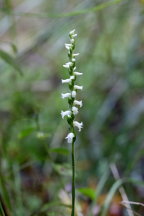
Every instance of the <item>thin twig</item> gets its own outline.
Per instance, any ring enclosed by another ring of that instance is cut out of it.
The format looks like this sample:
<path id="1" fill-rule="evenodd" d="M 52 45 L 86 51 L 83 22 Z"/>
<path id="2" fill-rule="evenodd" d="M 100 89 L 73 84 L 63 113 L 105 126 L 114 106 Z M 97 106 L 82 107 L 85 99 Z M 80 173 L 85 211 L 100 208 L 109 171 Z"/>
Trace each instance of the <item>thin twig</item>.
<path id="1" fill-rule="evenodd" d="M 128 206 L 123 204 L 123 206 L 127 209 L 129 209 L 132 213 L 133 211 L 134 215 L 138 216 L 142 216 L 140 214 L 135 211 L 132 210 L 128 208 Z M 122 205 L 122 202 L 121 203 Z"/>
<path id="2" fill-rule="evenodd" d="M 121 203 L 124 205 L 130 204 L 143 206 L 144 208 L 144 204 L 139 202 L 129 201 L 122 201 Z"/>
<path id="3" fill-rule="evenodd" d="M 125 202 L 126 201 L 128 205 L 127 211 L 129 216 L 134 216 L 132 209 L 127 196 L 125 191 L 123 187 L 121 186 L 119 189 L 119 191 L 121 195 L 123 201 Z M 113 175 L 116 180 L 120 179 L 120 177 L 118 171 L 118 170 L 115 164 L 111 164 L 110 167 Z"/>

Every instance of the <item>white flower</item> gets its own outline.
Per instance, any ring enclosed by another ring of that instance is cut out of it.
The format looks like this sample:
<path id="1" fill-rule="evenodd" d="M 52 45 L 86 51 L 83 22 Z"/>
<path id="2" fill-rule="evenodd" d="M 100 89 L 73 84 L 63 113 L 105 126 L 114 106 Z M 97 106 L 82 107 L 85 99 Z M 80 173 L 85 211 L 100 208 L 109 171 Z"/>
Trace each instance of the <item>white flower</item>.
<path id="1" fill-rule="evenodd" d="M 70 50 L 70 49 L 72 46 L 72 44 L 65 44 L 65 48 L 69 50 Z"/>
<path id="2" fill-rule="evenodd" d="M 75 29 L 74 29 L 68 33 L 71 35 L 73 35 L 75 33 Z"/>
<path id="3" fill-rule="evenodd" d="M 62 80 L 64 79 L 61 80 L 63 84 L 64 83 L 71 83 L 71 80 L 75 79 L 75 76 L 70 76 L 70 78 L 68 79 Z"/>
<path id="4" fill-rule="evenodd" d="M 71 68 L 69 67 L 72 66 L 72 62 L 67 62 L 67 63 L 63 65 L 63 67 L 67 68 Z"/>
<path id="5" fill-rule="evenodd" d="M 75 48 L 75 37 L 77 37 L 77 33 L 76 35 L 75 30 L 74 28 L 73 30 L 69 32 L 70 43 L 66 43 L 65 46 L 68 51 L 69 62 L 65 63 L 63 66 L 63 67 L 68 69 L 70 77 L 69 77 L 66 79 L 62 79 L 62 83 L 68 83 L 69 85 L 69 93 L 62 93 L 61 96 L 64 100 L 64 98 L 68 98 L 68 102 L 71 109 L 70 110 L 62 111 L 61 110 L 61 114 L 62 118 L 72 118 L 74 117 L 74 115 L 78 114 L 80 106 L 81 108 L 82 106 L 82 101 L 78 100 L 76 100 L 77 90 L 82 90 L 83 88 L 83 86 L 75 85 L 76 76 L 78 76 L 82 75 L 82 73 L 76 71 L 76 65 L 75 67 L 76 57 L 80 54 L 78 53 L 73 53 Z M 72 122 L 72 126 L 70 121 L 67 122 L 70 124 L 70 129 L 74 127 L 77 127 L 80 132 L 83 127 L 83 123 L 81 122 L 75 121 L 73 118 Z M 73 143 L 75 140 L 75 136 L 74 132 L 70 132 L 66 137 L 68 143 Z"/>
<path id="6" fill-rule="evenodd" d="M 75 34 L 75 29 L 71 31 L 70 30 L 69 35 L 73 38 L 77 36 L 77 34 Z"/>
<path id="7" fill-rule="evenodd" d="M 72 62 L 75 62 L 77 60 L 74 58 L 72 58 Z"/>
<path id="8" fill-rule="evenodd" d="M 72 37 L 77 37 L 77 34 L 73 34 Z"/>
<path id="9" fill-rule="evenodd" d="M 69 133 L 65 139 L 67 139 L 68 144 L 69 143 L 72 143 L 74 137 L 75 137 L 74 133 Z"/>
<path id="10" fill-rule="evenodd" d="M 71 79 L 67 79 L 63 80 L 62 78 L 62 83 L 70 83 L 71 81 Z"/>
<path id="11" fill-rule="evenodd" d="M 84 75 L 82 73 L 78 72 L 74 72 L 74 74 L 79 76 L 80 75 Z"/>
<path id="12" fill-rule="evenodd" d="M 67 98 L 71 96 L 71 93 L 62 93 L 61 95 L 62 99 Z"/>
<path id="13" fill-rule="evenodd" d="M 82 101 L 74 100 L 74 105 L 80 105 L 78 106 L 82 107 Z"/>
<path id="14" fill-rule="evenodd" d="M 83 127 L 83 123 L 82 122 L 80 123 L 76 121 L 73 121 L 73 125 L 78 128 L 78 129 L 80 132 Z"/>
<path id="15" fill-rule="evenodd" d="M 71 95 L 74 99 L 76 96 L 76 91 L 72 91 L 71 94 Z"/>
<path id="16" fill-rule="evenodd" d="M 74 43 L 74 39 L 72 39 L 74 38 L 70 39 L 71 43 Z"/>
<path id="17" fill-rule="evenodd" d="M 68 110 L 66 111 L 61 111 L 61 115 L 63 119 L 66 115 L 67 116 L 70 117 L 71 113 L 72 112 Z"/>
<path id="18" fill-rule="evenodd" d="M 71 81 L 72 80 L 75 79 L 75 76 L 70 76 Z"/>
<path id="19" fill-rule="evenodd" d="M 73 54 L 73 57 L 75 57 L 79 55 L 81 53 L 77 53 Z"/>
<path id="20" fill-rule="evenodd" d="M 73 105 L 72 110 L 72 111 L 75 116 L 78 112 L 78 108 L 74 106 Z"/>
<path id="21" fill-rule="evenodd" d="M 83 88 L 83 86 L 74 85 L 74 89 L 77 90 L 82 90 Z"/>

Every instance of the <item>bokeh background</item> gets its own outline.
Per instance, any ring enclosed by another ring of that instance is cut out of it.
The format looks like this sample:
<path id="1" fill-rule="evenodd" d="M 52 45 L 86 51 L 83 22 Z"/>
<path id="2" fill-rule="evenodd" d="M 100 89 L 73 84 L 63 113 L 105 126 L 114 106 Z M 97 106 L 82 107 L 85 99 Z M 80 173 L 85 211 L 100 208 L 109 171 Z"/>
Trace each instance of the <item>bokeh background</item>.
<path id="1" fill-rule="evenodd" d="M 67 102 L 61 99 L 60 94 L 67 91 L 67 87 L 61 84 L 61 79 L 67 78 L 67 71 L 61 66 L 68 60 L 64 44 L 68 42 L 68 32 L 75 28 L 78 35 L 75 51 L 80 52 L 77 63 L 78 70 L 84 74 L 78 81 L 85 89 L 77 96 L 83 100 L 83 106 L 77 118 L 85 124 L 81 133 L 77 133 L 76 152 L 77 177 L 76 175 L 77 207 L 76 216 L 95 216 L 131 216 L 144 214 L 144 100 L 144 0 L 55 0 L 0 0 L 0 7 L 0 216 L 61 216 L 70 215 L 71 167 L 71 158 L 70 154 L 71 148 L 67 143 L 65 139 L 68 129 L 67 122 L 61 119 L 60 112 L 67 108 Z M 122 203 L 123 199 L 128 202 Z"/>

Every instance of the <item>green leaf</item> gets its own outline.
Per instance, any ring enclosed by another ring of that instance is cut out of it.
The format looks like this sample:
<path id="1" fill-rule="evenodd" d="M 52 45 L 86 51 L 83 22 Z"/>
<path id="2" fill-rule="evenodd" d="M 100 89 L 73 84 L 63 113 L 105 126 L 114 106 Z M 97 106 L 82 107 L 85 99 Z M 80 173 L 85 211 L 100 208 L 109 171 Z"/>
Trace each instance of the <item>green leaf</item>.
<path id="1" fill-rule="evenodd" d="M 5 216 L 5 215 L 1 202 L 0 203 L 0 215 Z"/>
<path id="2" fill-rule="evenodd" d="M 50 151 L 60 154 L 68 155 L 70 153 L 68 149 L 64 148 L 52 148 L 54 149 L 50 149 Z"/>
<path id="3" fill-rule="evenodd" d="M 95 192 L 95 196 L 93 200 L 92 201 L 91 209 L 90 210 L 90 214 L 88 215 L 93 216 L 92 210 L 96 204 L 100 195 L 101 193 L 102 195 L 102 191 L 104 188 L 109 176 L 109 171 L 108 166 L 105 166 L 103 175 L 101 177 L 96 187 Z"/>
<path id="4" fill-rule="evenodd" d="M 103 189 L 109 176 L 109 171 L 106 165 L 106 170 L 105 168 L 104 173 L 100 179 L 95 191 L 95 195 L 94 204 L 97 202 L 98 198 L 102 192 Z"/>
<path id="5" fill-rule="evenodd" d="M 4 60 L 2 61 L 4 61 L 11 66 L 18 72 L 19 72 L 20 75 L 23 75 L 23 73 L 21 69 L 18 64 L 12 56 L 6 52 L 2 50 L 0 50 L 0 58 Z"/>
<path id="6" fill-rule="evenodd" d="M 89 187 L 85 188 L 82 188 L 78 189 L 79 192 L 85 196 L 86 196 L 92 200 L 96 199 L 95 198 L 95 190 L 91 188 L 87 188 Z"/>
<path id="7" fill-rule="evenodd" d="M 31 133 L 35 131 L 35 128 L 31 127 L 29 128 L 27 128 L 23 130 L 18 134 L 18 138 L 21 139 L 22 139 L 30 135 Z"/>
<path id="8" fill-rule="evenodd" d="M 15 55 L 18 51 L 17 46 L 13 43 L 10 44 L 13 52 Z"/>
<path id="9" fill-rule="evenodd" d="M 106 216 L 112 200 L 114 195 L 118 189 L 122 184 L 124 181 L 125 180 L 120 179 L 116 181 L 111 188 L 108 194 L 104 203 L 104 206 L 103 207 L 101 216 Z"/>

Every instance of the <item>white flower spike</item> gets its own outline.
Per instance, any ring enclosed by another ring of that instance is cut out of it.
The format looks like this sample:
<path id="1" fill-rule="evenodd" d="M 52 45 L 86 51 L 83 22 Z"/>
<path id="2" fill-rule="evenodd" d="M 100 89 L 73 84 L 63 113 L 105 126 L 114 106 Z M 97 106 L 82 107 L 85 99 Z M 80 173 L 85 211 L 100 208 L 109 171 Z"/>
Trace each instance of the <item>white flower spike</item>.
<path id="1" fill-rule="evenodd" d="M 62 98 L 68 98 L 69 110 L 65 111 L 61 111 L 62 118 L 67 117 L 67 121 L 69 125 L 69 132 L 65 139 L 67 139 L 67 142 L 71 144 L 72 146 L 71 157 L 72 155 L 72 210 L 71 215 L 75 215 L 75 169 L 75 156 L 74 152 L 75 148 L 75 139 L 76 141 L 75 126 L 80 132 L 83 127 L 83 123 L 75 120 L 75 116 L 78 114 L 80 106 L 81 108 L 82 106 L 82 101 L 76 99 L 77 94 L 77 90 L 82 90 L 84 86 L 80 86 L 76 84 L 77 76 L 81 76 L 83 74 L 81 73 L 76 71 L 76 57 L 80 54 L 78 53 L 74 53 L 75 45 L 75 39 L 77 36 L 75 29 L 69 32 L 70 43 L 66 43 L 65 46 L 68 51 L 68 56 L 69 62 L 68 62 L 63 65 L 63 67 L 68 69 L 69 74 L 69 78 L 61 81 L 63 82 L 61 83 L 68 83 L 69 91 L 69 93 L 63 93 L 61 94 Z"/>
<path id="2" fill-rule="evenodd" d="M 71 113 L 72 112 L 68 110 L 66 111 L 61 111 L 61 115 L 63 119 L 66 115 L 67 116 L 70 117 Z"/>
<path id="3" fill-rule="evenodd" d="M 65 140 L 66 138 L 68 143 L 72 143 L 74 137 L 75 137 L 74 133 L 70 133 L 66 136 Z"/>
<path id="4" fill-rule="evenodd" d="M 68 54 L 69 62 L 66 63 L 62 66 L 64 67 L 68 69 L 69 69 L 69 73 L 70 77 L 67 79 L 62 79 L 62 83 L 64 84 L 65 83 L 69 84 L 69 88 L 70 92 L 68 93 L 62 93 L 61 96 L 64 100 L 64 98 L 68 98 L 68 102 L 69 104 L 70 110 L 65 111 L 61 111 L 62 118 L 64 118 L 66 116 L 70 117 L 69 118 L 68 122 L 70 125 L 70 131 L 72 126 L 72 125 L 78 128 L 78 129 L 80 132 L 83 126 L 83 124 L 81 121 L 80 123 L 76 121 L 75 120 L 73 116 L 77 115 L 79 110 L 77 109 L 81 107 L 82 107 L 82 101 L 78 100 L 76 100 L 77 90 L 82 90 L 83 88 L 84 87 L 76 84 L 75 83 L 77 76 L 81 76 L 83 74 L 80 72 L 75 71 L 76 69 L 76 58 L 74 58 L 80 54 L 78 53 L 74 53 L 75 45 L 75 36 L 76 38 L 77 34 L 75 34 L 75 29 L 71 31 L 69 32 L 70 42 L 71 43 L 65 43 L 65 46 L 68 51 Z M 72 141 L 74 137 L 72 139 L 71 137 L 71 141 L 69 141 L 69 137 L 73 134 L 73 137 L 75 133 L 71 133 L 70 132 L 66 138 L 67 140 L 68 138 L 68 142 L 70 142 Z M 78 107 L 76 107 L 77 105 Z"/>

